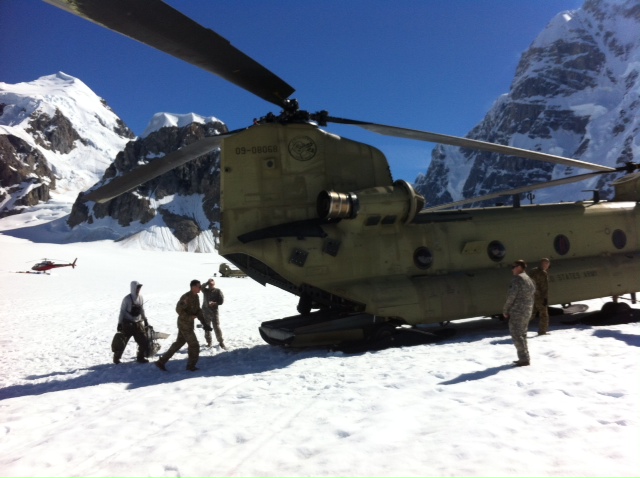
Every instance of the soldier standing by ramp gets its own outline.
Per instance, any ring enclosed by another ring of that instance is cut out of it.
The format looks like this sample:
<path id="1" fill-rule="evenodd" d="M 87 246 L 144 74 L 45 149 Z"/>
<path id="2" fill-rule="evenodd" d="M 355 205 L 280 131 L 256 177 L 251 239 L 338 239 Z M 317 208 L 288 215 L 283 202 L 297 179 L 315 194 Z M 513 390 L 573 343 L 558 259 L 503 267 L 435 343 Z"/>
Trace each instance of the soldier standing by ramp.
<path id="1" fill-rule="evenodd" d="M 534 319 L 536 315 L 539 315 L 538 335 L 544 335 L 548 333 L 549 324 L 548 301 L 548 270 L 550 266 L 550 260 L 547 258 L 542 258 L 539 266 L 533 269 L 529 275 L 534 282 L 536 289 L 533 308 L 530 321 Z"/>
<path id="2" fill-rule="evenodd" d="M 186 369 L 190 371 L 195 371 L 199 369 L 196 366 L 199 356 L 199 344 L 194 329 L 194 320 L 198 318 L 204 327 L 204 317 L 200 305 L 198 293 L 201 291 L 201 283 L 197 280 L 192 280 L 190 284 L 191 290 L 181 296 L 176 306 L 176 311 L 179 315 L 177 320 L 178 334 L 176 340 L 155 364 L 159 368 L 164 371 L 167 371 L 165 365 L 172 356 L 186 343 L 188 344 L 188 359 Z"/>
<path id="3" fill-rule="evenodd" d="M 507 298 L 503 308 L 503 315 L 509 322 L 509 329 L 517 351 L 518 356 L 518 360 L 513 363 L 517 366 L 526 366 L 530 365 L 530 358 L 527 343 L 527 333 L 529 320 L 533 306 L 535 290 L 535 285 L 529 276 L 525 272 L 527 266 L 525 261 L 519 260 L 513 263 L 512 270 L 513 277 L 508 292 Z"/>
<path id="4" fill-rule="evenodd" d="M 202 305 L 205 321 L 205 338 L 208 346 L 211 348 L 212 344 L 211 329 L 215 332 L 216 338 L 221 348 L 226 350 L 220 325 L 218 307 L 224 303 L 224 296 L 221 290 L 215 287 L 215 280 L 211 278 L 206 281 L 204 286 L 201 290 L 203 294 L 203 307 Z"/>

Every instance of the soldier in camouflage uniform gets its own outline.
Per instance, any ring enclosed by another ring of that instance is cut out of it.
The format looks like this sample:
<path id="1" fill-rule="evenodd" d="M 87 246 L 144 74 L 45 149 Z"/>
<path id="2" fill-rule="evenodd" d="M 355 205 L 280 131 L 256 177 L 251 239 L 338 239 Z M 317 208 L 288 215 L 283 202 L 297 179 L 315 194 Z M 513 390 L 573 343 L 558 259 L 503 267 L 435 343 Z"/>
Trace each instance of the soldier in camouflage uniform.
<path id="1" fill-rule="evenodd" d="M 503 310 L 503 315 L 509 322 L 509 329 L 517 351 L 518 356 L 518 360 L 513 363 L 517 366 L 526 366 L 530 365 L 530 358 L 527 343 L 527 333 L 529 320 L 533 306 L 535 290 L 535 285 L 531 279 L 526 273 L 526 264 L 522 259 L 514 263 L 512 269 L 513 277 L 509 288 L 507 298 Z"/>
<path id="2" fill-rule="evenodd" d="M 204 286 L 201 290 L 203 294 L 203 302 L 202 307 L 205 320 L 205 339 L 208 347 L 212 347 L 212 341 L 211 330 L 215 332 L 216 338 L 221 348 L 226 350 L 220 325 L 218 307 L 224 303 L 224 296 L 221 290 L 215 287 L 215 280 L 211 278 L 206 281 Z"/>
<path id="3" fill-rule="evenodd" d="M 167 371 L 165 365 L 172 356 L 186 343 L 188 344 L 188 359 L 186 369 L 190 371 L 195 371 L 199 369 L 196 366 L 199 356 L 199 344 L 194 329 L 194 320 L 197 319 L 205 326 L 205 322 L 198 294 L 201 288 L 200 280 L 192 280 L 190 284 L 191 288 L 190 291 L 182 295 L 176 306 L 176 311 L 179 315 L 177 320 L 178 334 L 176 340 L 155 364 L 160 370 Z"/>
<path id="4" fill-rule="evenodd" d="M 536 289 L 532 314 L 530 318 L 531 322 L 538 314 L 540 318 L 539 320 L 538 335 L 544 335 L 548 333 L 549 324 L 548 303 L 548 271 L 550 264 L 550 260 L 546 258 L 541 259 L 539 267 L 534 268 L 529 275 L 534 282 Z"/>

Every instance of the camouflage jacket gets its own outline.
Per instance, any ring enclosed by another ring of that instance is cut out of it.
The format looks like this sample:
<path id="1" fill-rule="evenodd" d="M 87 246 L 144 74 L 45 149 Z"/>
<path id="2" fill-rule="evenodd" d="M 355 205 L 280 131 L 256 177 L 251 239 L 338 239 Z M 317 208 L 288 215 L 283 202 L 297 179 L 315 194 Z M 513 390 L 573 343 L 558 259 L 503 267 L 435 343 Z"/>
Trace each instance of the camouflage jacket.
<path id="1" fill-rule="evenodd" d="M 533 280 L 536 287 L 535 298 L 536 301 L 543 301 L 548 300 L 548 272 L 538 267 L 535 267 L 528 276 Z"/>
<path id="2" fill-rule="evenodd" d="M 189 291 L 181 296 L 177 304 L 175 309 L 179 316 L 179 319 L 192 319 L 197 317 L 201 322 L 204 320 L 203 312 L 200 306 L 199 296 Z"/>
<path id="3" fill-rule="evenodd" d="M 224 300 L 224 296 L 221 290 L 214 287 L 210 288 L 205 284 L 201 290 L 203 294 L 203 308 L 209 308 L 209 302 L 216 302 L 217 305 L 210 308 L 217 309 L 217 307 L 223 304 Z"/>
<path id="4" fill-rule="evenodd" d="M 503 315 L 513 317 L 524 317 L 529 318 L 533 308 L 535 289 L 535 284 L 527 274 L 524 272 L 513 277 L 508 292 L 507 299 L 503 308 Z"/>

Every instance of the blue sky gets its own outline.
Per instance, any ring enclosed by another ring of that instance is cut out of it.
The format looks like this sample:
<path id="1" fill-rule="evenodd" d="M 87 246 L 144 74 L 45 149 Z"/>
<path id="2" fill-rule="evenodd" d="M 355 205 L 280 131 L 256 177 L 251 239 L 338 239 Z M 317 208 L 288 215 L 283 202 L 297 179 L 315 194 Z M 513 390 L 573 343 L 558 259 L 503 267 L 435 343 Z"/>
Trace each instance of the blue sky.
<path id="1" fill-rule="evenodd" d="M 297 89 L 293 95 L 307 111 L 328 110 L 331 115 L 461 136 L 473 128 L 483 117 L 497 97 L 508 90 L 521 54 L 557 13 L 581 7 L 582 0 L 372 0 L 274 1 L 242 0 L 170 0 L 170 4 L 205 27 L 211 28 Z M 79 78 L 103 98 L 136 134 L 141 134 L 154 113 L 161 111 L 219 117 L 232 129 L 247 126 L 254 119 L 278 108 L 211 74 L 37 0 L 0 0 L 0 81 L 14 84 L 61 71 Z M 387 155 L 395 178 L 413 181 L 418 173 L 426 171 L 433 145 L 383 137 L 351 127 L 331 126 L 328 131 L 377 146 Z"/>

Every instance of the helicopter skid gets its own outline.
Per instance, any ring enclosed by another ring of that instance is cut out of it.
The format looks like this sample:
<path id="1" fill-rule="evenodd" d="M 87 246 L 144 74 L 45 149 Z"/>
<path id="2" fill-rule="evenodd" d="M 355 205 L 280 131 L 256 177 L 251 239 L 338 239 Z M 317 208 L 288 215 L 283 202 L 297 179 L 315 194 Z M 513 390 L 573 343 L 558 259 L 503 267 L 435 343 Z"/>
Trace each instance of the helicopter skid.
<path id="1" fill-rule="evenodd" d="M 332 312 L 321 311 L 308 314 L 295 316 L 263 322 L 259 328 L 261 336 L 266 342 L 272 345 L 280 345 L 294 347 L 305 347 L 327 345 L 336 345 L 347 342 L 362 341 L 368 339 L 374 331 L 387 322 L 384 318 L 362 313 L 349 315 Z"/>

